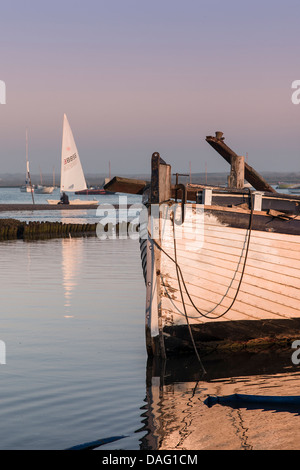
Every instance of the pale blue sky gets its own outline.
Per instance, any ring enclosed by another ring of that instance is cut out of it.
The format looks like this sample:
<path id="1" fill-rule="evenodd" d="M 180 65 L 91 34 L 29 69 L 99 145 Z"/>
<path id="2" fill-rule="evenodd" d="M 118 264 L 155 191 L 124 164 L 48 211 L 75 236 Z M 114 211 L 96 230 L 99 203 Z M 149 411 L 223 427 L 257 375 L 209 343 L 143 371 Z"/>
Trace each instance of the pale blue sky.
<path id="1" fill-rule="evenodd" d="M 106 173 L 110 159 L 113 174 L 149 172 L 151 152 L 158 151 L 172 166 L 174 171 L 188 171 L 189 160 L 195 172 L 204 171 L 206 161 L 208 171 L 225 171 L 229 166 L 205 143 L 205 136 L 220 130 L 224 132 L 227 144 L 240 154 L 248 154 L 248 162 L 259 171 L 300 171 L 300 107 L 291 103 L 291 82 L 300 78 L 298 58 L 300 3 L 295 1 L 257 1 L 245 2 L 230 0 L 151 0 L 114 0 L 58 1 L 13 0 L 0 3 L 0 79 L 7 83 L 7 105 L 0 105 L 0 173 L 25 171 L 25 128 L 29 129 L 29 154 L 32 173 L 52 172 L 53 165 L 59 170 L 63 113 L 68 115 L 85 172 Z"/>

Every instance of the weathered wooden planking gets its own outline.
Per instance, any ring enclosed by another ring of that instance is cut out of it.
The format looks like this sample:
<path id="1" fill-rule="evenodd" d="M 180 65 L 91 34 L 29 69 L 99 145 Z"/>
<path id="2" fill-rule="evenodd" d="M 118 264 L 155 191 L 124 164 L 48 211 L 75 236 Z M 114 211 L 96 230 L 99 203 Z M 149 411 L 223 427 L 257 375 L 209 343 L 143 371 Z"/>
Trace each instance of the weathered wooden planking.
<path id="1" fill-rule="evenodd" d="M 299 235 L 300 233 L 300 218 L 298 217 L 287 220 L 270 215 L 260 212 L 262 213 L 255 213 L 253 217 L 253 230 L 271 232 L 275 232 L 284 234 Z M 238 210 L 239 209 L 234 207 L 232 211 L 230 208 L 212 207 L 206 209 L 210 212 L 223 224 L 238 228 L 243 228 L 247 229 L 249 226 L 249 215 L 246 211 Z"/>
<path id="2" fill-rule="evenodd" d="M 284 292 L 280 293 L 279 290 L 271 291 L 267 290 L 262 280 L 257 286 L 248 284 L 245 279 L 239 292 L 238 299 L 231 310 L 237 310 L 240 302 L 243 308 L 238 310 L 242 315 L 250 313 L 248 307 L 252 305 L 259 309 L 254 311 L 256 319 L 271 318 L 277 315 L 287 318 L 300 317 L 299 308 L 299 299 L 293 297 L 285 294 Z M 215 311 L 216 314 L 222 313 L 229 305 L 236 293 L 238 282 L 231 282 L 234 278 L 228 282 L 228 285 L 221 285 L 216 283 L 213 273 L 208 280 L 202 281 L 198 276 L 198 284 L 193 283 L 194 279 L 190 279 L 189 275 L 183 269 L 183 276 L 188 290 L 194 303 L 201 311 L 206 312 L 211 309 L 217 307 Z M 169 296 L 173 301 L 182 302 L 180 295 L 176 274 L 168 271 L 168 277 L 164 276 L 164 267 L 171 269 L 168 263 L 162 267 L 162 277 L 166 281 L 162 283 L 165 287 L 165 297 Z M 187 306 L 191 306 L 191 303 L 184 292 L 185 301 Z M 226 314 L 225 319 L 231 319 L 231 311 Z M 192 308 L 191 309 L 193 316 L 198 315 Z M 235 281 L 239 281 L 240 277 L 238 275 Z"/>
<path id="3" fill-rule="evenodd" d="M 187 189 L 188 201 L 191 194 L 199 204 L 185 204 L 186 209 L 191 209 L 185 214 L 184 225 L 180 224 L 182 212 L 180 205 L 175 215 L 175 240 L 177 259 L 175 255 L 173 225 L 169 216 L 164 218 L 164 211 L 169 207 L 174 208 L 173 201 L 165 202 L 174 196 L 174 188 L 170 184 L 170 167 L 161 161 L 158 153 L 152 163 L 151 202 L 155 204 L 165 203 L 159 219 L 153 224 L 149 216 L 148 230 L 155 229 L 154 241 L 150 238 L 146 243 L 141 240 L 141 252 L 143 269 L 146 277 L 146 340 L 148 353 L 164 357 L 170 353 L 193 350 L 186 314 L 197 346 L 203 347 L 203 342 L 218 343 L 255 340 L 266 342 L 286 336 L 290 337 L 300 335 L 300 198 L 277 194 L 251 167 L 247 167 L 253 180 L 251 184 L 257 189 L 264 191 L 251 197 L 256 201 L 253 212 L 249 191 L 228 191 L 215 187 L 205 200 L 205 207 L 201 203 L 201 193 L 205 188 L 189 185 Z M 176 268 L 176 258 L 184 279 L 185 288 Z M 245 264 L 246 248 L 248 258 Z M 248 244 L 251 226 L 251 238 Z"/>
<path id="4" fill-rule="evenodd" d="M 295 241 L 290 242 L 291 253 L 288 248 L 289 244 L 287 240 L 282 241 L 281 238 L 285 239 L 288 237 L 277 233 L 277 238 L 273 237 L 269 242 L 265 239 L 253 236 L 259 232 L 252 232 L 247 262 L 247 270 L 251 270 L 252 276 L 255 268 L 259 277 L 270 280 L 270 273 L 272 273 L 277 282 L 281 282 L 286 285 L 290 283 L 300 289 L 299 271 L 300 267 L 299 252 L 299 245 Z M 211 230 L 208 237 L 204 236 L 204 241 L 198 250 L 192 250 L 190 244 L 187 251 L 184 240 L 176 239 L 177 252 L 182 265 L 192 270 L 196 269 L 201 259 L 202 265 L 201 270 L 210 267 L 224 277 L 230 277 L 230 270 L 236 269 L 241 270 L 241 266 L 244 260 L 246 237 L 234 241 L 230 238 L 237 230 L 230 227 L 223 227 L 223 238 L 220 237 L 220 231 L 214 239 L 215 234 Z M 173 241 L 163 240 L 163 247 L 167 249 L 171 256 L 174 257 Z M 291 255 L 296 251 L 296 252 L 296 256 Z M 284 248 L 281 247 L 284 242 Z"/>
<path id="5" fill-rule="evenodd" d="M 277 240 L 273 237 L 271 245 L 273 252 L 269 253 L 255 251 L 256 246 L 255 242 L 250 246 L 247 263 L 247 273 L 248 268 L 252 269 L 251 275 L 244 278 L 239 294 L 239 299 L 224 320 L 231 320 L 248 316 L 253 309 L 252 318 L 256 319 L 280 317 L 289 318 L 300 316 L 299 300 L 300 276 L 300 259 L 284 258 L 289 250 L 280 248 L 280 239 L 286 236 L 277 234 Z M 222 307 L 215 309 L 219 314 L 220 308 L 227 308 L 234 297 L 244 260 L 244 247 L 245 241 L 241 238 L 242 230 L 221 226 L 223 233 L 223 238 L 217 238 L 219 244 L 214 246 L 213 241 L 213 227 L 210 227 L 209 240 L 205 236 L 203 246 L 193 253 L 191 249 L 187 251 L 184 239 L 176 239 L 177 259 L 181 267 L 188 289 L 195 300 L 200 302 L 199 308 L 205 311 L 215 307 L 222 300 Z M 172 292 L 168 301 L 172 298 L 172 303 L 182 304 L 175 266 L 166 256 L 162 256 L 161 267 L 161 277 L 166 279 L 164 285 L 165 291 L 162 308 L 164 311 L 168 288 Z M 174 259 L 174 242 L 162 240 L 163 247 Z M 236 230 L 239 245 L 237 246 L 237 240 L 233 240 L 228 237 L 229 233 L 233 234 Z M 186 298 L 186 307 L 193 310 L 190 300 Z M 271 280 L 261 278 L 267 271 L 271 277 Z M 252 280 L 256 278 L 261 280 L 258 287 Z M 293 279 L 294 286 L 288 286 L 288 279 Z M 180 320 L 184 322 L 181 307 Z M 297 237 L 287 236 L 295 242 Z M 173 304 L 175 317 L 177 314 Z M 170 312 L 170 307 L 165 310 Z M 250 284 L 246 280 L 250 278 Z M 168 323 L 170 317 L 168 313 Z"/>
<path id="6" fill-rule="evenodd" d="M 159 265 L 155 264 L 153 256 L 149 254 L 147 260 L 147 280 L 152 282 L 151 287 L 147 284 L 148 299 L 151 298 L 147 315 L 148 321 L 148 335 L 162 333 L 166 353 L 174 352 L 174 348 L 191 348 L 185 313 L 188 315 L 189 321 L 198 342 L 216 339 L 223 342 L 229 339 L 233 341 L 260 338 L 262 334 L 271 335 L 293 334 L 292 326 L 300 317 L 300 260 L 299 251 L 300 243 L 299 236 L 281 233 L 252 231 L 245 273 L 236 301 L 231 305 L 236 293 L 239 283 L 244 261 L 246 243 L 248 238 L 248 229 L 237 228 L 225 225 L 208 210 L 205 210 L 204 237 L 199 243 L 183 238 L 176 238 L 177 260 L 180 266 L 189 293 L 196 306 L 204 314 L 208 314 L 210 318 L 205 318 L 196 311 L 182 286 L 184 306 L 179 288 L 175 264 L 162 251 Z M 161 238 L 162 247 L 174 259 L 174 241 L 171 237 Z M 186 227 L 176 226 L 177 235 L 184 227 L 187 235 L 193 234 L 193 222 L 189 220 Z M 222 317 L 223 313 L 231 306 L 230 310 Z M 172 225 L 170 220 L 163 223 Z M 155 282 L 159 276 L 160 283 Z M 148 262 L 151 257 L 150 267 Z"/>
<path id="7" fill-rule="evenodd" d="M 219 237 L 214 240 L 214 234 L 209 238 L 205 237 L 204 245 L 200 248 L 196 244 L 194 250 L 190 242 L 188 249 L 187 249 L 185 240 L 176 240 L 177 251 L 181 250 L 181 255 L 188 260 L 191 258 L 191 255 L 197 259 L 201 256 L 209 256 L 213 253 L 215 258 L 220 259 L 220 263 L 226 261 L 236 263 L 240 258 L 244 258 L 245 252 L 244 241 L 237 242 L 229 238 L 226 244 L 222 243 L 222 241 Z M 287 249 L 282 249 L 279 245 L 272 243 L 272 245 L 260 245 L 251 239 L 248 258 L 249 263 L 252 259 L 256 266 L 265 261 L 269 264 L 275 265 L 274 268 L 278 268 L 280 266 L 299 269 L 300 257 L 299 248 L 295 251 L 291 251 Z M 173 251 L 173 242 L 165 241 L 164 246 Z"/>
<path id="8" fill-rule="evenodd" d="M 242 285 L 237 300 L 228 313 L 223 318 L 223 320 L 233 320 L 232 313 L 237 311 L 240 319 L 245 315 L 249 315 L 251 310 L 251 306 L 255 307 L 252 313 L 252 317 L 261 320 L 265 318 L 275 318 L 278 316 L 285 318 L 293 318 L 300 317 L 299 310 L 299 299 L 274 291 L 266 290 L 263 282 L 258 286 L 247 284 L 245 280 Z M 213 275 L 210 280 L 197 285 L 192 284 L 188 276 L 184 275 L 186 285 L 189 293 L 194 303 L 201 312 L 206 313 L 213 310 L 209 315 L 212 319 L 225 311 L 231 303 L 237 291 L 237 282 L 222 286 L 214 282 Z M 162 308 L 166 308 L 165 300 L 170 300 L 175 314 L 178 304 L 182 305 L 182 300 L 178 285 L 177 278 L 169 276 L 163 284 L 165 288 L 161 294 L 165 297 L 162 301 Z M 191 317 L 196 318 L 205 322 L 206 320 L 195 310 L 185 292 L 185 288 L 182 287 L 187 310 Z M 183 312 L 182 306 L 179 308 Z"/>

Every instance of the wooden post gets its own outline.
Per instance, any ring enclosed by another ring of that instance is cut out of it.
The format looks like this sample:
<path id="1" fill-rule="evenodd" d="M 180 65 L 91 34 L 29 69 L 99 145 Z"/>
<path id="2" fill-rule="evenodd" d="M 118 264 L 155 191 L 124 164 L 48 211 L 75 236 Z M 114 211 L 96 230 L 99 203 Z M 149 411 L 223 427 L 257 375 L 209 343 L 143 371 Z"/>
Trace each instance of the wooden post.
<path id="1" fill-rule="evenodd" d="M 228 177 L 228 187 L 232 189 L 243 189 L 244 187 L 245 170 L 245 159 L 243 156 L 231 155 L 231 171 L 229 176 Z"/>
<path id="2" fill-rule="evenodd" d="M 158 204 L 171 198 L 171 166 L 166 164 L 158 152 L 154 152 L 152 156 L 151 168 L 152 172 L 151 177 L 151 199 L 150 197 L 151 204 Z"/>
<path id="3" fill-rule="evenodd" d="M 256 190 L 261 191 L 265 191 L 269 192 L 276 193 L 276 190 L 268 183 L 264 179 L 264 178 L 245 162 L 245 178 Z M 231 156 L 236 154 L 225 144 L 223 134 L 222 132 L 217 132 L 216 137 L 208 136 L 206 137 L 206 141 L 229 163 L 231 163 Z"/>
<path id="4" fill-rule="evenodd" d="M 162 291 L 160 269 L 161 271 L 161 251 L 158 246 L 161 246 L 161 232 L 162 228 L 161 217 L 161 213 L 158 206 L 171 198 L 171 166 L 166 164 L 161 158 L 159 153 L 155 152 L 152 156 L 151 166 L 150 203 L 148 229 L 151 233 L 151 237 L 147 243 L 147 288 L 146 331 L 146 340 L 148 353 L 164 359 L 166 357 L 162 327 L 161 314 L 161 293 Z"/>

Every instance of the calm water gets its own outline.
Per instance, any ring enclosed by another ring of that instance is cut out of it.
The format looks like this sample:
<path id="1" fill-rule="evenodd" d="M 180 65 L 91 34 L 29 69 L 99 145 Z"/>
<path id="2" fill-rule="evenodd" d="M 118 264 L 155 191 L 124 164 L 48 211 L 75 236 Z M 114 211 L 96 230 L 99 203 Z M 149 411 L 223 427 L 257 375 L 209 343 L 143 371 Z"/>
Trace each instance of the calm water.
<path id="1" fill-rule="evenodd" d="M 105 216 L 104 211 L 97 212 L 97 205 L 93 209 L 65 211 L 61 209 L 57 211 L 52 209 L 48 211 L 41 212 L 24 210 L 9 212 L 0 212 L 0 218 L 15 218 L 24 221 L 63 221 L 72 223 L 94 223 L 99 221 L 99 216 Z M 90 200 L 98 200 L 100 208 L 102 204 L 108 204 L 112 206 L 117 205 L 127 205 L 140 204 L 142 201 L 142 196 L 138 196 L 129 194 L 126 195 L 117 193 L 115 194 L 87 196 L 78 195 L 70 196 L 70 199 L 80 199 L 85 201 Z M 22 193 L 19 188 L 0 188 L 0 204 L 33 204 L 31 193 Z M 55 189 L 51 195 L 43 194 L 34 194 L 34 200 L 35 204 L 47 204 L 47 199 L 60 199 L 59 189 Z M 117 217 L 127 216 L 127 210 L 116 209 L 115 213 L 112 213 L 112 217 Z M 136 211 L 132 210 L 132 217 L 135 217 Z"/>
<path id="2" fill-rule="evenodd" d="M 6 345 L 6 364 L 0 366 L 0 390 L 1 448 L 65 448 L 85 441 L 118 434 L 132 435 L 140 426 L 140 416 L 139 407 L 143 405 L 145 390 L 144 303 L 144 287 L 138 255 L 137 242 L 127 241 L 109 241 L 102 243 L 97 239 L 86 239 L 82 238 L 30 243 L 0 243 L 1 263 L 1 339 Z M 126 446 L 137 446 L 137 439 L 128 438 Z"/>
<path id="3" fill-rule="evenodd" d="M 6 363 L 0 365 L 0 449 L 66 449 L 83 443 L 113 436 L 127 436 L 119 440 L 98 448 L 107 450 L 170 449 L 300 449 L 300 407 L 245 406 L 237 408 L 231 404 L 208 407 L 205 401 L 208 395 L 224 396 L 236 393 L 279 396 L 286 395 L 300 395 L 300 366 L 293 365 L 291 359 L 292 350 L 277 354 L 272 351 L 258 355 L 239 355 L 228 360 L 211 356 L 202 359 L 207 373 L 204 377 L 195 357 L 155 365 L 146 359 L 144 331 L 145 289 L 141 266 L 138 240 L 109 240 L 101 241 L 96 238 L 84 238 L 26 242 L 22 241 L 0 242 L 0 256 L 2 267 L 0 274 L 0 339 L 6 345 Z M 35 214 L 39 219 L 44 214 Z"/>

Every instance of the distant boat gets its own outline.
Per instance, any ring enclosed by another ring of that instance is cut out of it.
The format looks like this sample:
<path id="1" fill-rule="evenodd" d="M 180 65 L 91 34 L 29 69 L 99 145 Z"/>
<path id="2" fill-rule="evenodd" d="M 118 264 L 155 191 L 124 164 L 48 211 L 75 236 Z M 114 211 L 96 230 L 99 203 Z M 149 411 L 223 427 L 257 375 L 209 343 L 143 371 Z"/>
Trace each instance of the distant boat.
<path id="1" fill-rule="evenodd" d="M 278 183 L 278 189 L 298 189 L 300 188 L 300 184 L 298 183 Z"/>
<path id="2" fill-rule="evenodd" d="M 55 188 L 52 186 L 48 186 L 38 185 L 35 190 L 35 193 L 40 194 L 51 194 Z"/>
<path id="3" fill-rule="evenodd" d="M 21 192 L 25 192 L 29 193 L 34 192 L 34 187 L 29 185 L 28 183 L 25 183 L 25 185 L 21 186 L 20 189 Z"/>
<path id="4" fill-rule="evenodd" d="M 78 191 L 76 191 L 75 194 L 80 195 L 101 195 L 110 194 L 114 194 L 113 192 L 109 191 L 106 190 L 102 188 L 98 189 L 94 188 L 89 188 L 84 190 Z"/>
<path id="5" fill-rule="evenodd" d="M 62 147 L 61 160 L 61 174 L 60 191 L 64 196 L 66 192 L 74 193 L 77 191 L 86 190 L 87 187 L 78 152 L 72 132 L 66 114 L 64 114 Z M 77 205 L 97 205 L 98 201 L 76 199 L 74 200 L 69 200 L 68 204 Z M 49 200 L 46 201 L 50 204 L 61 204 L 63 200 Z"/>
<path id="6" fill-rule="evenodd" d="M 100 187 L 96 188 L 91 187 L 80 191 L 75 191 L 75 194 L 82 195 L 106 195 L 115 194 L 114 192 L 104 189 L 104 187 L 98 188 Z M 109 163 L 109 177 L 107 178 L 105 178 L 104 185 L 108 183 L 111 179 L 110 162 Z"/>
<path id="7" fill-rule="evenodd" d="M 29 168 L 28 151 L 28 132 L 26 128 L 26 168 L 25 181 L 25 185 L 24 185 L 20 187 L 20 191 L 23 192 L 31 193 L 33 202 L 34 204 L 34 197 L 33 195 L 34 191 L 34 187 L 31 182 L 30 172 Z"/>
<path id="8" fill-rule="evenodd" d="M 35 188 L 35 193 L 40 194 L 51 194 L 55 188 L 54 183 L 53 186 L 48 186 L 43 184 L 42 175 L 41 169 L 40 171 L 40 185 L 37 185 L 36 190 Z"/>

